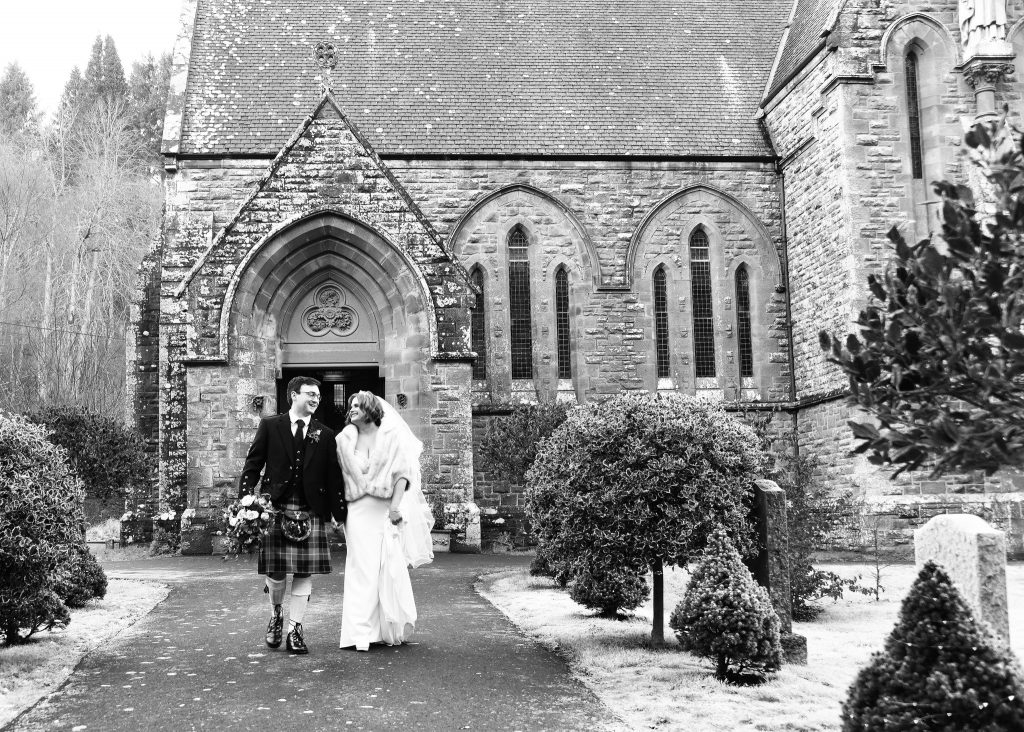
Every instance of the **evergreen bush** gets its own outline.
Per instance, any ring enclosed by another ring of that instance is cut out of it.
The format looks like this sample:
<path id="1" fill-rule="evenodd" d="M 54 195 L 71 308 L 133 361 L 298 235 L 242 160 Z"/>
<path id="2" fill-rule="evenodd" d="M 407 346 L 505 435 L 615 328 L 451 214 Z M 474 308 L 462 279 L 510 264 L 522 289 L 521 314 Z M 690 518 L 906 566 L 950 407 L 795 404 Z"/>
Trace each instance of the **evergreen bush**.
<path id="1" fill-rule="evenodd" d="M 114 499 L 124 501 L 135 490 L 147 488 L 150 477 L 150 466 L 143 440 L 139 434 L 118 420 L 74 406 L 54 406 L 26 415 L 29 420 L 50 428 L 49 440 L 65 449 L 75 471 L 83 482 L 87 496 L 105 501 Z"/>
<path id="2" fill-rule="evenodd" d="M 1000 645 L 976 622 L 970 609 L 945 572 L 929 561 L 922 569 L 903 602 L 898 622 L 886 642 L 884 650 L 875 654 L 868 666 L 859 672 L 843 708 L 843 730 L 916 730 L 960 732 L 968 730 L 1024 730 L 1024 689 L 1020 667 L 1011 653 Z"/>
<path id="3" fill-rule="evenodd" d="M 634 392 L 621 394 L 601 403 L 590 403 L 571 409 L 564 423 L 539 445 L 537 455 L 527 473 L 527 510 L 548 563 L 557 573 L 565 571 L 572 582 L 576 571 L 589 567 L 615 567 L 637 576 L 653 570 L 655 606 L 660 602 L 662 566 L 685 564 L 689 557 L 700 553 L 712 531 L 723 527 L 744 551 L 753 550 L 753 535 L 749 522 L 753 480 L 767 468 L 767 458 L 751 428 L 728 416 L 719 406 L 692 397 Z M 662 643 L 659 607 L 654 610 L 653 642 Z"/>
<path id="4" fill-rule="evenodd" d="M 601 616 L 610 618 L 619 617 L 622 610 L 629 611 L 641 606 L 648 597 L 650 590 L 645 575 L 619 567 L 605 567 L 583 566 L 573 571 L 569 592 L 571 599 L 588 608 L 598 611 Z"/>
<path id="5" fill-rule="evenodd" d="M 510 482 L 521 482 L 534 460 L 540 443 L 547 438 L 565 421 L 568 407 L 562 402 L 544 402 L 535 404 L 516 405 L 508 416 L 489 420 L 480 447 L 481 466 Z"/>
<path id="6" fill-rule="evenodd" d="M 757 585 L 736 549 L 723 532 L 715 532 L 706 554 L 692 575 L 683 598 L 671 614 L 670 623 L 683 649 L 716 660 L 716 678 L 725 681 L 764 681 L 760 673 L 779 670 L 783 657 L 780 641 L 780 622 L 765 588 Z"/>
<path id="7" fill-rule="evenodd" d="M 87 547 L 83 545 L 76 545 L 70 553 L 68 561 L 58 567 L 54 581 L 54 591 L 68 608 L 82 608 L 91 599 L 104 597 L 107 589 L 107 579 L 105 573 Z"/>
<path id="8" fill-rule="evenodd" d="M 74 583 L 61 581 L 60 572 L 80 561 L 80 552 L 84 551 L 83 486 L 71 467 L 64 450 L 49 441 L 46 429 L 23 418 L 0 413 L 0 643 L 11 645 L 23 642 L 37 631 L 65 625 L 69 618 L 67 608 L 59 593 L 73 586 L 97 587 L 98 581 L 90 569 L 90 579 L 76 577 Z M 80 597 L 79 593 L 68 591 L 68 596 Z"/>

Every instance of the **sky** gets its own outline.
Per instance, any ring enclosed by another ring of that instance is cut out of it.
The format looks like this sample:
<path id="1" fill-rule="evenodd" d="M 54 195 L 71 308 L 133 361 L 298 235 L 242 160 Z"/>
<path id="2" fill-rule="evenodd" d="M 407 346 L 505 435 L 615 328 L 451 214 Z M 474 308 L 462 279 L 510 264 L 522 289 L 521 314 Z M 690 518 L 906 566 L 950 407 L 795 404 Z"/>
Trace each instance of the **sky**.
<path id="1" fill-rule="evenodd" d="M 13 62 L 17 62 L 32 82 L 39 107 L 48 116 L 56 107 L 72 68 L 77 65 L 84 73 L 96 35 L 111 35 L 128 77 L 133 62 L 151 53 L 155 56 L 172 50 L 177 33 L 182 0 L 0 0 L 0 74 Z"/>

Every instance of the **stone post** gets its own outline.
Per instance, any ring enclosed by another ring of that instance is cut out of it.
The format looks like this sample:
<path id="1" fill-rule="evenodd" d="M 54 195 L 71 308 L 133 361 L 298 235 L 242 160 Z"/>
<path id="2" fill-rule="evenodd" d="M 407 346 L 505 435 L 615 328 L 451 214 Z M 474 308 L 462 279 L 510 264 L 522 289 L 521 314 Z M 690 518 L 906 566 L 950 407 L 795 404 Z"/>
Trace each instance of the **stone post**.
<path id="1" fill-rule="evenodd" d="M 1005 533 L 993 528 L 980 517 L 966 514 L 945 514 L 935 516 L 914 533 L 916 566 L 920 569 L 929 559 L 943 568 L 971 608 L 977 619 L 985 622 L 1004 643 L 1009 644 L 1009 626 L 1007 601 Z"/>
<path id="2" fill-rule="evenodd" d="M 788 538 L 788 528 L 785 492 L 775 482 L 760 478 L 754 483 L 755 498 L 753 514 L 759 552 L 748 564 L 756 581 L 767 589 L 781 624 L 783 649 L 788 663 L 803 664 L 807 663 L 807 646 L 806 637 L 792 633 L 791 596 Z"/>

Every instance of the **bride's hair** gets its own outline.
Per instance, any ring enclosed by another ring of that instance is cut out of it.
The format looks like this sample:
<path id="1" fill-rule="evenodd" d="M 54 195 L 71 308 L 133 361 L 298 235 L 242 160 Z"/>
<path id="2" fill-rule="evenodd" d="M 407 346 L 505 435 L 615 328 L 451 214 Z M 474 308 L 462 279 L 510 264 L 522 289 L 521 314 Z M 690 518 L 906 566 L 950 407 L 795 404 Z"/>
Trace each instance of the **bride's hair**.
<path id="1" fill-rule="evenodd" d="M 356 393 L 349 398 L 349 407 L 355 405 L 364 411 L 373 423 L 379 427 L 384 413 L 382 408 L 379 403 L 377 398 L 372 392 L 363 390 Z M 346 412 L 346 425 L 351 424 L 350 416 Z"/>

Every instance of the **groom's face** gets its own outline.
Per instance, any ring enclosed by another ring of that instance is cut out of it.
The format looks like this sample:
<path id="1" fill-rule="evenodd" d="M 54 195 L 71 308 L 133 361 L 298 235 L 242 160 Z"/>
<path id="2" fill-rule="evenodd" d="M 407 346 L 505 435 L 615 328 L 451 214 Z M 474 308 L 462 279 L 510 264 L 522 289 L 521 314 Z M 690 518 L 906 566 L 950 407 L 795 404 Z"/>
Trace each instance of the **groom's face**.
<path id="1" fill-rule="evenodd" d="M 298 392 L 292 392 L 292 409 L 298 414 L 302 416 L 310 416 L 315 412 L 319 404 L 320 398 L 320 393 L 318 388 L 314 386 L 303 385 Z"/>

